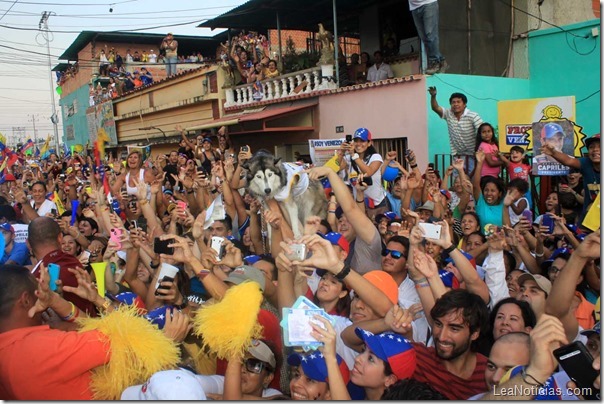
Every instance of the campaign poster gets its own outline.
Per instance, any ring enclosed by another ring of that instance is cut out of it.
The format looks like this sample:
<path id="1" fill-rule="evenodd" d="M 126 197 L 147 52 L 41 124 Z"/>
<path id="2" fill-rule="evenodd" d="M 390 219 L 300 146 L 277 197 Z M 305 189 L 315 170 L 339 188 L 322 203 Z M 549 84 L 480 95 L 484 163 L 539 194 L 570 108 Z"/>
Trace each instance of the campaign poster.
<path id="1" fill-rule="evenodd" d="M 582 131 L 582 127 L 575 123 L 575 96 L 557 97 L 502 101 L 498 102 L 498 116 L 499 150 L 504 153 L 509 153 L 512 146 L 519 146 L 525 149 L 527 153 L 534 156 L 540 153 L 539 148 L 534 147 L 533 124 L 539 122 L 553 122 L 566 121 L 573 127 L 567 136 L 567 144 L 571 139 L 573 143 L 572 155 L 579 157 L 583 146 L 583 140 L 586 136 Z"/>
<path id="2" fill-rule="evenodd" d="M 316 167 L 325 165 L 335 154 L 336 150 L 340 149 L 341 144 L 345 141 L 344 137 L 339 139 L 309 139 L 309 148 L 310 156 L 314 166 Z"/>
<path id="3" fill-rule="evenodd" d="M 534 156 L 532 162 L 532 174 L 540 176 L 557 176 L 569 174 L 569 167 L 560 163 L 551 156 L 543 152 L 544 149 L 549 148 L 572 156 L 574 148 L 573 136 L 574 130 L 572 123 L 566 120 L 558 121 L 542 121 L 533 123 L 532 130 Z"/>

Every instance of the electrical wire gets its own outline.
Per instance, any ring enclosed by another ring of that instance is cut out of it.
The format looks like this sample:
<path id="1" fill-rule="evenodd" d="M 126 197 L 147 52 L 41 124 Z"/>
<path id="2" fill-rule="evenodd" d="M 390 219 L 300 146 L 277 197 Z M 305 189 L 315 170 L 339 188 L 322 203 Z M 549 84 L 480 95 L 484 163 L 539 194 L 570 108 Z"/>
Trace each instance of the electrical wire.
<path id="1" fill-rule="evenodd" d="M 2 16 L 0 16 L 0 19 L 1 21 L 14 6 L 19 0 L 14 0 L 10 7 L 6 10 Z"/>
<path id="2" fill-rule="evenodd" d="M 589 99 L 595 95 L 600 93 L 600 90 L 596 90 L 596 91 L 587 96 L 580 100 L 575 102 L 575 104 L 578 104 L 585 101 Z"/>
<path id="3" fill-rule="evenodd" d="M 132 2 L 139 1 L 137 0 L 124 0 L 119 2 L 109 3 L 52 3 L 32 2 L 22 1 L 21 4 L 36 5 L 51 6 L 49 5 L 58 6 L 110 6 Z M 7 3 L 11 2 L 11 0 L 0 0 L 0 3 Z"/>
<path id="4" fill-rule="evenodd" d="M 484 98 L 478 97 L 473 95 L 466 90 L 460 87 L 451 84 L 440 78 L 438 74 L 436 74 L 432 76 L 432 77 L 436 78 L 445 84 L 461 91 L 465 94 L 475 99 L 480 100 L 486 101 L 489 100 L 498 102 L 501 100 L 497 99 L 488 97 Z"/>
<path id="5" fill-rule="evenodd" d="M 166 28 L 180 26 L 195 24 L 200 24 L 208 19 L 204 19 L 202 20 L 197 20 L 180 23 L 161 25 L 121 30 L 117 31 L 116 30 L 110 31 L 106 31 L 103 33 L 126 32 L 134 32 L 143 31 L 162 28 Z M 3 28 L 22 31 L 39 31 L 39 28 L 22 28 L 0 24 L 0 27 Z M 80 31 L 54 30 L 51 32 L 56 33 L 75 34 L 79 34 L 82 32 Z"/>

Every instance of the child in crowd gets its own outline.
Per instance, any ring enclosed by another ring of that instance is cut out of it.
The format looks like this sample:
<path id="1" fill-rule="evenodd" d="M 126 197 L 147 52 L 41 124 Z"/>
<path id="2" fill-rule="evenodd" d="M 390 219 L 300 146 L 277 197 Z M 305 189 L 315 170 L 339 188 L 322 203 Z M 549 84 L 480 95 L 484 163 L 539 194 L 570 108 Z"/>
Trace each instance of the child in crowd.
<path id="1" fill-rule="evenodd" d="M 499 153 L 498 155 L 505 165 L 509 176 L 509 180 L 512 180 L 516 178 L 520 178 L 526 181 L 529 181 L 529 175 L 531 168 L 529 164 L 525 160 L 525 151 L 522 147 L 518 146 L 513 146 L 510 150 L 510 158 L 508 159 L 503 153 Z"/>
<path id="2" fill-rule="evenodd" d="M 486 176 L 488 175 L 498 177 L 501 171 L 501 166 L 505 164 L 498 157 L 499 152 L 498 145 L 498 141 L 493 126 L 489 123 L 483 123 L 478 127 L 476 141 L 476 151 L 481 150 L 485 153 L 485 163 L 482 167 L 481 176 Z"/>

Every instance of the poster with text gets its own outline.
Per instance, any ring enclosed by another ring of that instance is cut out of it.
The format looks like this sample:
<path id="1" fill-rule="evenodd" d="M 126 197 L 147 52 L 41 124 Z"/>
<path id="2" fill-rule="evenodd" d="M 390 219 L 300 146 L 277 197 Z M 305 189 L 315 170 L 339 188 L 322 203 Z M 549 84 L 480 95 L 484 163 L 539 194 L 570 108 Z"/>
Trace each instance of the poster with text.
<path id="1" fill-rule="evenodd" d="M 583 144 L 583 140 L 586 136 L 582 131 L 582 127 L 575 123 L 575 96 L 570 96 L 558 97 L 502 101 L 498 102 L 498 124 L 499 148 L 502 153 L 509 153 L 512 146 L 520 146 L 533 156 L 540 153 L 539 149 L 534 148 L 533 124 L 539 122 L 555 122 L 566 121 L 572 128 L 567 139 L 567 143 L 572 140 L 573 148 L 570 154 L 576 156 L 581 156 L 581 148 Z"/>
<path id="2" fill-rule="evenodd" d="M 314 166 L 322 166 L 330 160 L 334 155 L 336 150 L 340 149 L 341 144 L 346 140 L 343 138 L 339 139 L 309 139 L 309 146 L 310 156 Z"/>
<path id="3" fill-rule="evenodd" d="M 562 121 L 535 122 L 532 126 L 534 156 L 532 162 L 532 174 L 542 176 L 556 176 L 569 174 L 569 167 L 562 164 L 543 151 L 547 148 L 570 155 L 572 155 L 574 147 L 573 138 L 573 126 L 569 121 L 561 120 Z"/>

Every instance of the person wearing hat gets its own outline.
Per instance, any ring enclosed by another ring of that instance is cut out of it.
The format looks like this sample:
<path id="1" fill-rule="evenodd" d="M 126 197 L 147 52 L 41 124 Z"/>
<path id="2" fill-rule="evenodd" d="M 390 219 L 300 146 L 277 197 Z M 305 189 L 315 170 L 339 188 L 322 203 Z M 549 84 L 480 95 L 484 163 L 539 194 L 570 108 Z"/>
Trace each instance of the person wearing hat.
<path id="1" fill-rule="evenodd" d="M 143 384 L 129 387 L 122 392 L 121 400 L 208 400 L 202 387 L 195 374 L 187 369 L 180 368 L 171 370 L 161 371 L 154 374 Z"/>
<path id="2" fill-rule="evenodd" d="M 347 153 L 340 170 L 347 170 L 349 179 L 362 174 L 366 178 L 371 176 L 372 182 L 364 191 L 365 200 L 357 198 L 356 189 L 353 189 L 353 194 L 356 199 L 356 203 L 362 204 L 364 203 L 368 211 L 368 216 L 372 217 L 377 214 L 388 210 L 386 192 L 382 184 L 381 168 L 383 164 L 383 158 L 377 151 L 373 145 L 371 132 L 366 128 L 358 128 L 353 135 L 353 143 L 343 143 L 341 148 Z"/>
<path id="3" fill-rule="evenodd" d="M 520 294 L 519 299 L 528 302 L 534 312 L 537 319 L 539 319 L 541 315 L 545 313 L 545 303 L 552 289 L 552 284 L 548 278 L 538 274 L 525 273 L 518 278 L 518 283 L 520 287 Z"/>
<path id="4" fill-rule="evenodd" d="M 564 130 L 560 124 L 552 122 L 544 124 L 541 130 L 539 138 L 541 142 L 541 148 L 542 154 L 536 155 L 533 160 L 540 164 L 547 163 L 553 163 L 557 165 L 558 161 L 551 156 L 544 152 L 544 148 L 563 153 L 564 140 L 566 137 Z"/>
<path id="5" fill-rule="evenodd" d="M 326 176 L 331 186 L 334 194 L 340 206 L 334 211 L 337 219 L 337 231 L 345 237 L 350 245 L 350 252 L 345 263 L 353 268 L 358 272 L 362 274 L 372 269 L 379 268 L 381 264 L 381 258 L 380 254 L 382 243 L 381 237 L 378 230 L 371 220 L 361 209 L 356 203 L 347 186 L 335 171 L 328 167 L 324 166 L 320 167 L 313 167 L 308 172 L 309 178 L 314 181 Z"/>
<path id="6" fill-rule="evenodd" d="M 178 49 L 178 43 L 173 37 L 173 33 L 168 33 L 166 37 L 162 41 L 159 49 L 165 51 L 165 58 L 166 76 L 169 77 L 177 73 Z"/>
<path id="7" fill-rule="evenodd" d="M 587 150 L 586 156 L 578 158 L 569 155 L 558 150 L 551 144 L 545 143 L 542 148 L 542 153 L 550 156 L 558 162 L 570 168 L 579 170 L 583 177 L 583 194 L 584 200 L 580 220 L 581 222 L 590 205 L 594 201 L 600 190 L 600 134 L 596 134 L 584 140 L 585 146 Z"/>
<path id="8" fill-rule="evenodd" d="M 31 265 L 30 253 L 26 243 L 21 243 L 15 242 L 15 231 L 13 227 L 10 223 L 6 222 L 0 225 L 0 232 L 3 236 L 4 254 L 0 260 L 0 264 L 11 265 Z"/>
<path id="9" fill-rule="evenodd" d="M 343 394 L 342 389 L 346 390 L 346 384 L 348 383 L 350 376 L 348 368 L 342 358 L 334 352 L 327 354 L 317 351 L 310 351 L 306 354 L 296 353 L 289 355 L 287 361 L 289 365 L 293 367 L 292 377 L 290 383 L 291 399 L 297 401 L 320 400 L 332 400 L 332 393 L 336 392 L 339 395 Z M 332 392 L 332 387 L 336 387 L 336 391 Z M 316 330 L 315 325 L 312 329 Z"/>

